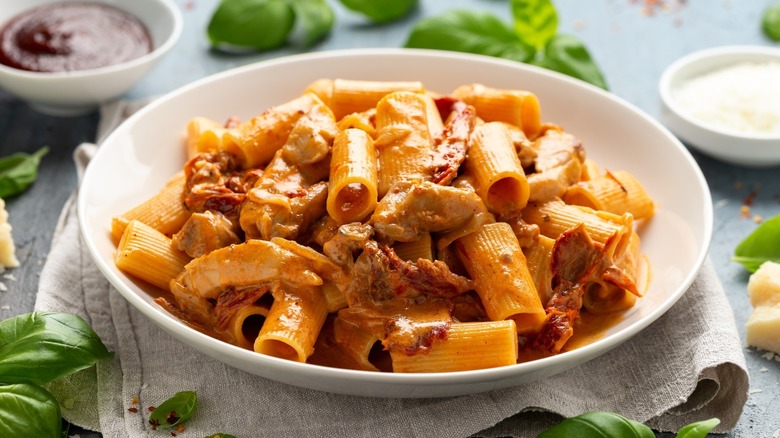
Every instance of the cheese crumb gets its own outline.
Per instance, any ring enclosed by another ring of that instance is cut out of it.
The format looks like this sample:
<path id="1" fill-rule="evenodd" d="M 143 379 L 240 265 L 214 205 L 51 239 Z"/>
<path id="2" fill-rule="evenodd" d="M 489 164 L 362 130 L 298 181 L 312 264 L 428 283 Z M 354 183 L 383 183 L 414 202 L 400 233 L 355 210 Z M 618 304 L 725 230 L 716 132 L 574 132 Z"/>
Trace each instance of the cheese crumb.
<path id="1" fill-rule="evenodd" d="M 746 323 L 747 339 L 747 344 L 768 351 L 763 357 L 770 361 L 775 357 L 775 353 L 780 353 L 780 264 L 768 261 L 761 265 L 759 269 L 751 275 L 748 284 L 748 290 L 753 310 Z"/>
<path id="2" fill-rule="evenodd" d="M 5 203 L 0 197 L 0 265 L 7 267 L 19 267 L 19 262 L 15 255 L 15 247 L 11 233 L 12 229 L 11 225 L 8 222 L 8 214 L 5 208 Z"/>

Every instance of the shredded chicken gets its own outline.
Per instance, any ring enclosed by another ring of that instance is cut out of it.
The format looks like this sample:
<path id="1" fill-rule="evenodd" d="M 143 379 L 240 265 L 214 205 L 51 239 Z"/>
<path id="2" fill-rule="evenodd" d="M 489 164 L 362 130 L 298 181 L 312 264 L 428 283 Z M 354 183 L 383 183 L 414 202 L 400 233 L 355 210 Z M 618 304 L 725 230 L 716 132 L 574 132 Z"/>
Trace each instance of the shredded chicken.
<path id="1" fill-rule="evenodd" d="M 472 191 L 425 182 L 417 183 L 399 182 L 394 184 L 378 205 L 370 220 L 379 236 L 394 241 L 410 242 L 418 239 L 423 233 L 447 231 L 462 228 L 471 222 L 478 221 L 490 216 L 481 198 Z"/>
<path id="2" fill-rule="evenodd" d="M 196 258 L 209 252 L 240 242 L 240 238 L 236 233 L 236 225 L 219 212 L 206 211 L 202 213 L 193 213 L 178 233 L 173 235 L 172 242 L 174 246 L 191 257 Z"/>
<path id="3" fill-rule="evenodd" d="M 337 233 L 323 245 L 323 252 L 336 263 L 342 266 L 351 266 L 354 262 L 354 255 L 358 250 L 362 249 L 368 240 L 372 237 L 374 230 L 370 225 L 357 222 L 355 223 L 345 224 L 339 227 Z"/>
<path id="4" fill-rule="evenodd" d="M 171 282 L 171 290 L 178 308 L 191 319 L 207 326 L 216 326 L 212 310 L 223 292 L 232 288 L 259 287 L 270 284 L 283 283 L 295 286 L 317 286 L 322 284 L 322 278 L 315 273 L 307 260 L 270 242 L 258 240 L 250 240 L 243 243 L 219 249 L 198 258 L 187 264 L 184 272 Z"/>
<path id="5" fill-rule="evenodd" d="M 247 194 L 247 200 L 241 208 L 240 224 L 248 239 L 281 237 L 294 240 L 326 213 L 327 189 L 327 182 L 322 180 L 326 178 L 329 170 L 329 164 L 326 159 L 312 165 L 298 165 L 287 160 L 280 150 L 265 170 L 263 176 Z"/>

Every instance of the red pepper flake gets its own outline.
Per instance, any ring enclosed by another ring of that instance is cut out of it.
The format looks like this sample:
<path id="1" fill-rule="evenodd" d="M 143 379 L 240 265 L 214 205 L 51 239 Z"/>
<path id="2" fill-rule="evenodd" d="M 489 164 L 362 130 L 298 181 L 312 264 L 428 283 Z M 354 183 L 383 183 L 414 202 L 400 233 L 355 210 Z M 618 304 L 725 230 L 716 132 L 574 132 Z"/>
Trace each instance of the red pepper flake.
<path id="1" fill-rule="evenodd" d="M 149 424 L 151 425 L 152 429 L 153 430 L 157 430 L 157 428 L 160 424 L 158 420 L 154 419 L 149 419 Z"/>
<path id="2" fill-rule="evenodd" d="M 176 411 L 170 411 L 166 417 L 165 421 L 169 424 L 174 424 L 180 420 L 180 416 L 177 416 Z"/>
<path id="3" fill-rule="evenodd" d="M 128 407 L 128 411 L 132 413 L 136 413 L 138 412 L 138 408 L 134 407 L 130 407 L 129 409 Z"/>
<path id="4" fill-rule="evenodd" d="M 744 205 L 748 206 L 752 206 L 753 203 L 757 195 L 757 190 L 753 190 L 742 201 Z"/>
<path id="5" fill-rule="evenodd" d="M 133 396 L 131 399 L 131 404 L 136 405 L 139 403 L 139 400 L 137 396 Z"/>
<path id="6" fill-rule="evenodd" d="M 178 436 L 177 435 L 175 432 L 171 432 L 171 436 L 174 437 Z"/>
<path id="7" fill-rule="evenodd" d="M 178 425 L 177 426 L 176 431 L 180 433 L 185 431 L 186 429 L 186 427 L 184 425 L 180 424 Z"/>
<path id="8" fill-rule="evenodd" d="M 645 16 L 653 16 L 660 12 L 672 13 L 677 12 L 685 6 L 687 0 L 630 0 L 630 4 L 642 4 L 642 14 Z"/>
<path id="9" fill-rule="evenodd" d="M 750 213 L 750 207 L 745 205 L 744 205 L 740 207 L 740 211 L 743 218 L 750 218 L 751 214 Z"/>
<path id="10" fill-rule="evenodd" d="M 152 412 L 157 408 L 154 406 L 150 406 L 146 409 L 150 412 Z"/>

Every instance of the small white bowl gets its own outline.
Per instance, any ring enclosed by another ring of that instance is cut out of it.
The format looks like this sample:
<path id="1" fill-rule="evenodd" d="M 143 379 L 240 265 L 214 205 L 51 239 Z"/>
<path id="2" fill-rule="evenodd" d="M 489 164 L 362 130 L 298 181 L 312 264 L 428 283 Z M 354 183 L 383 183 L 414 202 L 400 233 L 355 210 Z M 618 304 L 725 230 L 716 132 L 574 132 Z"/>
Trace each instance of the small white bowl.
<path id="1" fill-rule="evenodd" d="M 0 64 L 0 86 L 8 92 L 26 101 L 35 109 L 45 114 L 61 116 L 72 116 L 90 112 L 100 104 L 120 96 L 139 80 L 163 55 L 171 49 L 181 34 L 182 26 L 181 14 L 177 6 L 170 0 L 85 0 L 90 2 L 110 5 L 134 15 L 148 28 L 153 44 L 153 50 L 144 56 L 122 63 L 95 69 L 66 72 L 33 72 L 13 68 Z M 3 0 L 3 6 L 0 10 L 0 27 L 15 16 L 30 8 L 53 3 L 61 3 L 69 0 Z"/>
<path id="2" fill-rule="evenodd" d="M 780 134 L 756 133 L 747 133 L 711 125 L 696 118 L 685 111 L 676 99 L 674 93 L 677 88 L 687 80 L 727 67 L 741 63 L 752 62 L 780 61 L 780 49 L 756 46 L 725 46 L 695 52 L 681 58 L 669 66 L 662 75 L 659 86 L 662 105 L 661 119 L 666 126 L 687 144 L 703 153 L 720 160 L 748 167 L 767 167 L 780 165 Z"/>

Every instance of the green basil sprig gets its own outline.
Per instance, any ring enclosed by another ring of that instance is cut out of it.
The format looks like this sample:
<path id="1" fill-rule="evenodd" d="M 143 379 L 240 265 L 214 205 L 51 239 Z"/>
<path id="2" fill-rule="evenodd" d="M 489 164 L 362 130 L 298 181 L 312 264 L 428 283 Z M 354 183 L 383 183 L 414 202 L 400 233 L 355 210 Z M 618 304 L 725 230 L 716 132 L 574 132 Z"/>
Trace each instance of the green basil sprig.
<path id="1" fill-rule="evenodd" d="M 772 261 L 780 263 L 780 215 L 765 221 L 750 234 L 736 247 L 732 260 L 742 264 L 749 272 L 754 272 L 766 261 Z"/>
<path id="2" fill-rule="evenodd" d="M 774 41 L 780 42 L 780 3 L 769 6 L 764 12 L 762 18 L 762 28 L 765 35 Z"/>
<path id="3" fill-rule="evenodd" d="M 687 425 L 678 431 L 676 438 L 701 438 L 706 437 L 711 430 L 720 423 L 720 420 L 716 418 L 705 420 Z"/>
<path id="4" fill-rule="evenodd" d="M 188 420 L 194 413 L 197 406 L 197 394 L 193 391 L 178 392 L 172 397 L 160 404 L 150 415 L 149 422 L 153 428 L 168 428 L 176 426 Z"/>
<path id="5" fill-rule="evenodd" d="M 487 55 L 523 62 L 530 61 L 534 53 L 534 48 L 524 42 L 500 19 L 489 13 L 464 10 L 451 10 L 439 16 L 421 20 L 413 29 L 406 43 L 406 47 L 448 50 Z"/>
<path id="6" fill-rule="evenodd" d="M 270 50 L 280 47 L 286 43 L 297 18 L 304 33 L 304 44 L 310 46 L 324 37 L 331 29 L 333 22 L 333 12 L 324 0 L 222 0 L 211 18 L 207 28 L 207 34 L 213 46 L 220 48 L 241 48 L 261 51 Z"/>
<path id="7" fill-rule="evenodd" d="M 326 0 L 222 0 L 207 25 L 207 35 L 213 47 L 224 49 L 249 49 L 259 51 L 273 50 L 286 44 L 290 39 L 291 32 L 297 23 L 303 34 L 303 45 L 308 48 L 321 40 L 331 31 L 334 23 L 334 13 Z M 386 23 L 407 16 L 418 5 L 418 0 L 341 0 L 342 4 L 349 9 L 364 15 L 376 23 Z"/>
<path id="8" fill-rule="evenodd" d="M 405 47 L 459 51 L 499 57 L 533 64 L 583 80 L 607 90 L 607 85 L 603 75 L 583 43 L 575 36 L 557 34 L 558 21 L 557 14 L 551 0 L 512 0 L 511 7 L 513 18 L 513 28 L 489 13 L 462 10 L 450 11 L 442 15 L 421 21 L 413 28 Z"/>
<path id="9" fill-rule="evenodd" d="M 396 20 L 405 16 L 411 12 L 418 4 L 418 0 L 341 0 L 342 4 L 351 10 L 361 13 L 376 23 L 385 23 Z"/>
<path id="10" fill-rule="evenodd" d="M 48 147 L 43 147 L 33 154 L 17 153 L 0 159 L 0 199 L 19 194 L 25 190 L 36 180 L 40 161 L 43 156 L 48 152 Z"/>
<path id="11" fill-rule="evenodd" d="M 60 437 L 62 432 L 60 408 L 53 396 L 40 386 L 93 365 L 99 361 L 113 357 L 97 335 L 83 319 L 75 315 L 63 313 L 34 312 L 10 318 L 0 322 L 0 436 Z"/>
<path id="12" fill-rule="evenodd" d="M 13 384 L 11 385 L 0 385 L 0 436 L 7 437 L 29 436 L 34 437 L 60 437 L 62 428 L 60 408 L 58 403 L 50 393 L 42 387 L 31 384 Z"/>
<path id="13" fill-rule="evenodd" d="M 568 418 L 542 432 L 537 438 L 654 438 L 655 434 L 648 426 L 614 413 L 597 411 L 585 413 L 575 417 Z M 710 430 L 719 424 L 720 420 L 714 418 L 688 425 L 679 430 L 676 438 L 704 438 Z"/>
<path id="14" fill-rule="evenodd" d="M 4 320 L 0 324 L 0 381 L 4 383 L 28 383 L 41 385 L 94 365 L 98 361 L 113 357 L 113 353 L 109 352 L 98 336 L 86 322 L 76 315 L 61 313 L 31 313 Z"/>

